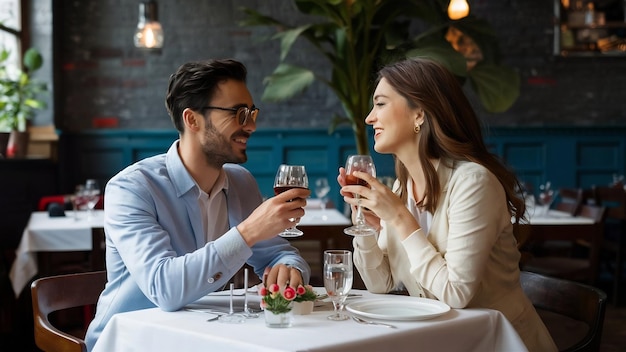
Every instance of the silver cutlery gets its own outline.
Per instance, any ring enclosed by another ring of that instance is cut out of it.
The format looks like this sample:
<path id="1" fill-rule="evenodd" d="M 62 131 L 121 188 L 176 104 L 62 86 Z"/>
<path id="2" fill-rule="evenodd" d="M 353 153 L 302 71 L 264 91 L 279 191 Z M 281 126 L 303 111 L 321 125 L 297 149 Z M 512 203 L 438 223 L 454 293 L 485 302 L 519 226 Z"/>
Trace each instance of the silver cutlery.
<path id="1" fill-rule="evenodd" d="M 381 322 L 366 320 L 359 317 L 353 315 L 352 317 L 354 321 L 355 321 L 358 323 L 368 325 L 374 325 L 392 328 L 396 328 L 396 326 L 391 324 Z"/>

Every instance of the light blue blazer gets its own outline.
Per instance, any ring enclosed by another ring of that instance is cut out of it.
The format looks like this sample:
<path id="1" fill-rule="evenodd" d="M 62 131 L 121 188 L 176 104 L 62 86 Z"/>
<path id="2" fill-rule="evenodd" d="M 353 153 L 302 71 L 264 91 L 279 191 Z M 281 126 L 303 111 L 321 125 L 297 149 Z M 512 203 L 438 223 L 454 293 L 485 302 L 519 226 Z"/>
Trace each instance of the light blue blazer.
<path id="1" fill-rule="evenodd" d="M 252 248 L 248 247 L 235 226 L 247 217 L 263 201 L 256 181 L 246 168 L 232 164 L 223 165 L 226 176 L 226 195 L 230 229 L 217 240 L 206 243 L 196 184 L 184 166 L 177 152 L 177 140 L 166 153 L 142 160 L 121 171 L 108 182 L 105 191 L 105 208 L 106 260 L 108 282 L 98 301 L 95 317 L 88 329 L 86 336 L 87 347 L 91 350 L 104 327 L 115 313 L 157 307 L 167 311 L 175 311 L 211 292 L 222 289 L 245 262 L 252 266 L 256 274 L 261 278 L 265 268 L 280 263 L 293 265 L 301 271 L 305 282 L 310 279 L 310 268 L 294 247 L 285 239 L 278 237 L 257 243 Z"/>

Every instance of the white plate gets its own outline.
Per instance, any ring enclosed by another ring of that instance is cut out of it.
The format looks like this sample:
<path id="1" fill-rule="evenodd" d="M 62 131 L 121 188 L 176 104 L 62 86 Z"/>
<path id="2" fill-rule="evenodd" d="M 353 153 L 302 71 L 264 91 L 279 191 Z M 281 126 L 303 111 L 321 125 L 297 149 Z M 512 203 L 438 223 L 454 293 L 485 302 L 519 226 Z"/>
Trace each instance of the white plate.
<path id="1" fill-rule="evenodd" d="M 425 298 L 396 296 L 392 299 L 386 299 L 382 298 L 363 300 L 352 302 L 346 305 L 346 310 L 352 313 L 366 318 L 388 320 L 402 321 L 421 320 L 430 319 L 439 316 L 448 312 L 451 308 L 446 304 L 440 301 Z"/>

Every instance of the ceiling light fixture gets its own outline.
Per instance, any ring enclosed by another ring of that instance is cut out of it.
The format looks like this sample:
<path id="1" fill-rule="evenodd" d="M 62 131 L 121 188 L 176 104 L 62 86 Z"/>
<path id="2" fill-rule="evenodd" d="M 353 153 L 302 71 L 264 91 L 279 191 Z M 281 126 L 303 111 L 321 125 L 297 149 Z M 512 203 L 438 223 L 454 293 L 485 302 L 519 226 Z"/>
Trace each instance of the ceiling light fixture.
<path id="1" fill-rule="evenodd" d="M 469 6 L 466 0 L 451 0 L 449 4 L 448 11 L 448 15 L 451 20 L 458 20 L 468 16 L 469 12 Z"/>
<path id="2" fill-rule="evenodd" d="M 134 37 L 134 43 L 136 47 L 144 49 L 162 49 L 164 40 L 163 31 L 161 25 L 158 21 L 157 6 L 156 1 L 149 1 L 139 3 L 139 19 Z"/>

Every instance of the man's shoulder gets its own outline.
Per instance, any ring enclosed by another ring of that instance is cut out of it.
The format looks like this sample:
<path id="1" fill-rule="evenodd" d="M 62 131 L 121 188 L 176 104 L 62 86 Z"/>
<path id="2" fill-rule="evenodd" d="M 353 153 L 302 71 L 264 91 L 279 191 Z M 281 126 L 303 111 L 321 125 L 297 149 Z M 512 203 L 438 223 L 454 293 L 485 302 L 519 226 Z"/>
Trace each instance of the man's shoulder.
<path id="1" fill-rule="evenodd" d="M 252 177 L 252 175 L 250 171 L 244 167 L 238 164 L 224 164 L 223 168 L 227 175 L 231 176 L 240 177 Z"/>
<path id="2" fill-rule="evenodd" d="M 162 169 L 166 168 L 165 161 L 166 154 L 159 154 L 138 161 L 126 167 L 117 173 L 113 178 L 129 177 L 133 177 L 135 175 L 150 173 L 161 173 Z"/>

